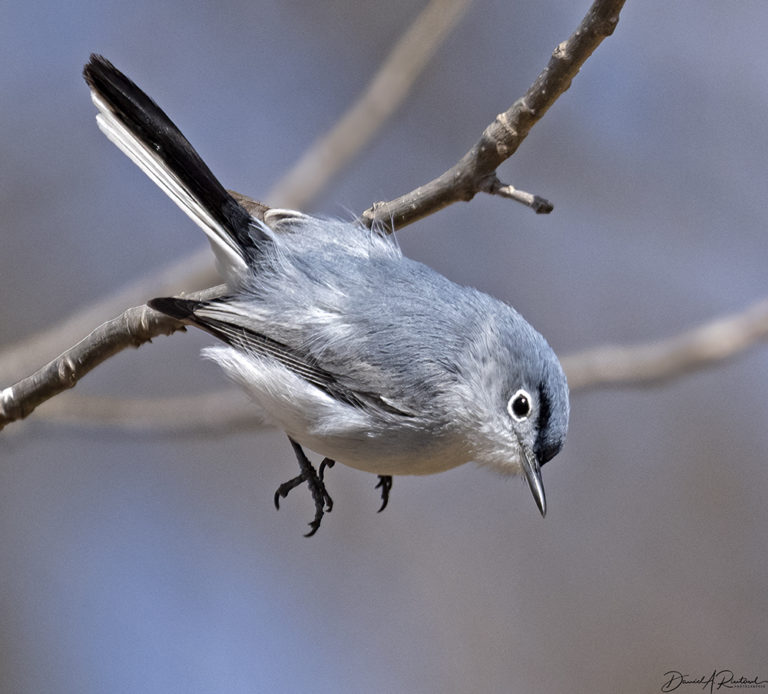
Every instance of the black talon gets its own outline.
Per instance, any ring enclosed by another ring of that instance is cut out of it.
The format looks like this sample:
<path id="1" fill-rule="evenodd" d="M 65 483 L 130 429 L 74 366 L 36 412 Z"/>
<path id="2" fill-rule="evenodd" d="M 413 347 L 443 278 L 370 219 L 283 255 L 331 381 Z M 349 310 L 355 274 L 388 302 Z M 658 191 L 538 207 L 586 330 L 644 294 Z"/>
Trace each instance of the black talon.
<path id="1" fill-rule="evenodd" d="M 280 485 L 275 493 L 274 500 L 275 506 L 279 511 L 279 498 L 286 498 L 290 491 L 301 484 L 306 483 L 311 493 L 315 506 L 315 517 L 309 524 L 311 530 L 304 537 L 310 537 L 315 534 L 319 527 L 323 516 L 325 512 L 331 512 L 333 505 L 333 501 L 326 489 L 323 480 L 323 475 L 326 467 L 331 468 L 335 461 L 326 458 L 320 463 L 319 474 L 314 468 L 299 444 L 289 437 L 290 442 L 296 455 L 301 471 L 298 476 Z"/>
<path id="2" fill-rule="evenodd" d="M 325 457 L 321 462 L 318 469 L 318 474 L 320 481 L 324 480 L 324 473 L 326 468 L 331 468 L 335 465 L 335 461 L 327 457 Z"/>
<path id="3" fill-rule="evenodd" d="M 381 489 L 381 494 L 382 504 L 378 511 L 380 513 L 385 509 L 388 503 L 389 497 L 393 482 L 393 479 L 391 475 L 378 475 L 379 482 L 374 489 Z"/>

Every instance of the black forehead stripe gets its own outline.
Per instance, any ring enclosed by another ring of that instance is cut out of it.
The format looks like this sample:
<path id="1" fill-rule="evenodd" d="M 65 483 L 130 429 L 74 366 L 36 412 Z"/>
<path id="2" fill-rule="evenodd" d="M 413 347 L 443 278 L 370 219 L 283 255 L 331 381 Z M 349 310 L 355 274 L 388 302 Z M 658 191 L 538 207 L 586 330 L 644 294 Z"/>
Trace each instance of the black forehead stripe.
<path id="1" fill-rule="evenodd" d="M 546 438 L 552 413 L 551 401 L 544 387 L 543 383 L 540 383 L 538 388 L 539 410 L 537 432 L 537 438 L 534 448 L 537 456 L 542 464 L 550 458 L 544 459 L 548 445 Z"/>

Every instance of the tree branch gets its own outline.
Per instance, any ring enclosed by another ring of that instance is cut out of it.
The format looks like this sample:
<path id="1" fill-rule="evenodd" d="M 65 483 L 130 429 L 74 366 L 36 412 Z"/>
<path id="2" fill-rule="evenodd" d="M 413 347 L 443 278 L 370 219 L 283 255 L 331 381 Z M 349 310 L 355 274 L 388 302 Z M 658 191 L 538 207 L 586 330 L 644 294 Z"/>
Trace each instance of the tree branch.
<path id="1" fill-rule="evenodd" d="M 26 417 L 43 402 L 76 385 L 79 380 L 100 364 L 127 347 L 138 347 L 160 335 L 169 335 L 176 331 L 185 329 L 183 324 L 146 306 L 137 306 L 126 310 L 119 316 L 104 323 L 75 345 L 34 373 L 0 392 L 0 430 L 9 423 Z M 202 300 L 221 296 L 227 290 L 222 286 L 188 295 L 192 298 Z"/>
<path id="2" fill-rule="evenodd" d="M 179 291 L 179 287 L 199 287 L 202 280 L 210 274 L 211 252 L 207 247 L 194 254 L 174 263 L 156 276 L 139 279 L 109 296 L 103 298 L 64 319 L 60 322 L 5 348 L 0 354 L 0 383 L 7 382 L 32 369 L 37 365 L 48 360 L 65 345 L 74 343 L 95 326 L 104 321 L 106 316 L 117 315 L 128 306 L 142 302 L 149 296 L 171 295 Z"/>
<path id="3" fill-rule="evenodd" d="M 596 0 L 574 33 L 556 47 L 547 66 L 538 76 L 526 93 L 487 127 L 478 141 L 456 164 L 434 180 L 390 202 L 378 202 L 363 213 L 362 220 L 370 226 L 375 223 L 386 229 L 399 229 L 458 201 L 469 201 L 479 192 L 502 194 L 507 185 L 497 179 L 496 170 L 504 161 L 514 154 L 533 126 L 568 87 L 583 64 L 604 38 L 612 34 L 616 26 L 624 0 Z M 551 211 L 551 204 L 539 198 L 534 208 L 538 212 Z"/>
<path id="4" fill-rule="evenodd" d="M 663 340 L 631 346 L 605 346 L 590 349 L 581 353 L 565 357 L 562 361 L 572 391 L 614 386 L 650 385 L 684 375 L 689 372 L 705 368 L 739 354 L 759 342 L 768 340 L 768 299 L 764 299 L 740 312 L 711 321 L 693 329 Z"/>

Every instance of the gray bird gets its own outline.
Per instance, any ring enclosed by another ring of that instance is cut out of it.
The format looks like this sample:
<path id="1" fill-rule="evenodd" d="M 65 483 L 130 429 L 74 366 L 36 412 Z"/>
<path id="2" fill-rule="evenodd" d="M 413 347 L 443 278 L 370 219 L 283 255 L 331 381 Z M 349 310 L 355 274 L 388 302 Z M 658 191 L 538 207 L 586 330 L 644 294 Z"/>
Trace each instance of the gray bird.
<path id="1" fill-rule="evenodd" d="M 324 468 L 336 462 L 379 475 L 384 508 L 393 475 L 432 474 L 472 461 L 507 474 L 524 474 L 542 516 L 547 511 L 540 466 L 555 456 L 563 446 L 569 418 L 568 388 L 560 362 L 544 338 L 513 308 L 475 289 L 459 286 L 423 264 L 404 257 L 393 238 L 354 222 L 316 218 L 292 210 L 272 209 L 257 220 L 226 191 L 175 125 L 147 95 L 103 57 L 93 55 L 84 70 L 101 130 L 156 183 L 207 234 L 228 288 L 226 295 L 207 301 L 160 297 L 148 303 L 154 309 L 207 331 L 225 344 L 204 349 L 203 356 L 214 361 L 251 396 L 264 421 L 285 431 L 294 447 L 302 473 L 277 489 L 275 503 L 301 482 L 309 485 L 317 509 L 309 534 L 313 534 L 332 503 L 323 483 Z M 304 454 L 302 445 L 326 457 L 317 472 Z"/>

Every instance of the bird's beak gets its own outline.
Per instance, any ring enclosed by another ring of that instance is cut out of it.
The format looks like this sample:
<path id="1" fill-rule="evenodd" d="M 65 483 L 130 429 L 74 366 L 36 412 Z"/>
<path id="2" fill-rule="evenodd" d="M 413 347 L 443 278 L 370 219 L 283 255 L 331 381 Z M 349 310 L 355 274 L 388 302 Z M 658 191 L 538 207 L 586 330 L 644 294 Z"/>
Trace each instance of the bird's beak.
<path id="1" fill-rule="evenodd" d="M 542 481 L 540 465 L 536 456 L 532 450 L 518 437 L 521 451 L 521 461 L 523 470 L 529 487 L 542 517 L 546 516 L 546 497 Z"/>

